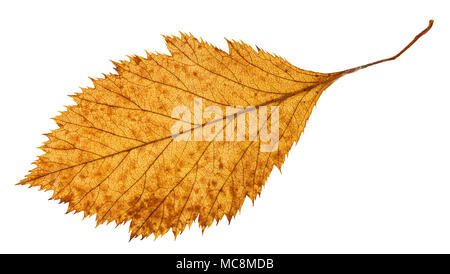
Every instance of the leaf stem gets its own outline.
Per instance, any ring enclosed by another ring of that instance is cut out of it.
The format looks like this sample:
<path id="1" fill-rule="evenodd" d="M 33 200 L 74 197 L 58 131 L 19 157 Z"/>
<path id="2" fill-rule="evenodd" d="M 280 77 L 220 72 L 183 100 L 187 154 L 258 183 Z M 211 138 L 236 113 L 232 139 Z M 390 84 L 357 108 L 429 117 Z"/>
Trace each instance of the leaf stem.
<path id="1" fill-rule="evenodd" d="M 366 64 L 342 71 L 341 73 L 343 74 L 347 74 L 352 73 L 361 69 L 362 69 L 378 64 L 385 62 L 394 60 L 400 56 L 414 44 L 418 39 L 424 35 L 432 28 L 434 21 L 435 20 L 431 20 L 430 19 L 428 27 L 414 37 L 415 38 L 405 47 L 399 52 L 395 55 L 389 58 L 382 59 L 377 61 Z"/>

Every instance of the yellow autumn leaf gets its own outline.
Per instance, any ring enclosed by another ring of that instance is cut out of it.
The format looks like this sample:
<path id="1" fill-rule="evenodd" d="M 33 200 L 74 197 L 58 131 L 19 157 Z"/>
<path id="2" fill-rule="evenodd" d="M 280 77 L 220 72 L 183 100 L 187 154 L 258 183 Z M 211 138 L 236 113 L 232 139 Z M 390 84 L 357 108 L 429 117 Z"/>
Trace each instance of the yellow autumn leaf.
<path id="1" fill-rule="evenodd" d="M 240 209 L 246 197 L 255 200 L 274 166 L 280 168 L 293 144 L 298 141 L 313 108 L 323 91 L 342 76 L 379 63 L 395 59 L 431 28 L 433 21 L 396 56 L 336 73 L 318 73 L 297 68 L 282 58 L 252 47 L 242 42 L 228 41 L 228 53 L 190 35 L 164 37 L 171 55 L 148 53 L 146 57 L 132 56 L 129 60 L 115 63 L 117 74 L 104 75 L 102 79 L 92 79 L 94 86 L 72 96 L 76 103 L 54 119 L 59 127 L 47 135 L 48 139 L 41 148 L 45 153 L 33 163 L 37 166 L 18 184 L 34 186 L 53 191 L 52 199 L 69 203 L 68 211 L 84 212 L 84 216 L 96 215 L 97 225 L 114 221 L 118 224 L 130 221 L 131 239 L 138 236 L 147 237 L 153 233 L 156 238 L 172 229 L 175 237 L 196 220 L 203 229 L 226 216 L 230 222 Z"/>

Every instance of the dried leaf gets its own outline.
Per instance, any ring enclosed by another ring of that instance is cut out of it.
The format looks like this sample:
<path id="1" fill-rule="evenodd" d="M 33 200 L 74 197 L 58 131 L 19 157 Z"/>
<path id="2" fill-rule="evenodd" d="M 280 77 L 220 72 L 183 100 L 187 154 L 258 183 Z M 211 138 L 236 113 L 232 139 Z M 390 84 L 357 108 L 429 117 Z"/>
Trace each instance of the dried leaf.
<path id="1" fill-rule="evenodd" d="M 45 153 L 34 162 L 37 167 L 19 183 L 54 191 L 51 198 L 69 204 L 68 211 L 84 212 L 84 216 L 96 215 L 98 225 L 114 221 L 118 224 L 130 221 L 131 239 L 138 236 L 163 235 L 171 229 L 176 236 L 197 219 L 203 230 L 225 215 L 230 221 L 240 209 L 247 196 L 254 202 L 274 166 L 280 168 L 293 144 L 298 141 L 313 108 L 323 91 L 340 77 L 375 64 L 395 59 L 431 28 L 433 20 L 429 26 L 398 54 L 390 58 L 336 73 L 318 73 L 299 69 L 282 58 L 252 47 L 242 42 L 228 41 L 229 53 L 188 35 L 164 37 L 171 55 L 148 53 L 146 58 L 137 56 L 129 57 L 129 61 L 115 62 L 117 74 L 106 75 L 101 79 L 92 79 L 94 87 L 84 89 L 72 97 L 76 103 L 54 119 L 59 127 L 47 135 L 49 139 L 41 148 Z"/>

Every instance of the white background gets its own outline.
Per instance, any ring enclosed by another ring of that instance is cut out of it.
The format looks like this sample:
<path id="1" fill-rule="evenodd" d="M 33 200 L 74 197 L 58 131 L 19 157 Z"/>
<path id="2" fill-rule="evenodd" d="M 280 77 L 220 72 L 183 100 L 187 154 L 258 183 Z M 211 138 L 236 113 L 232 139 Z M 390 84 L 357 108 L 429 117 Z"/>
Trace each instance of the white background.
<path id="1" fill-rule="evenodd" d="M 231 1 L 221 2 L 201 1 L 162 1 L 158 4 L 147 1 L 2 1 L 0 5 L 0 67 L 1 109 L 0 252 L 47 252 L 210 253 L 351 253 L 450 252 L 450 107 L 449 70 L 450 30 L 448 1 L 435 2 L 431 1 L 309 1 L 299 2 Z M 82 219 L 82 215 L 64 214 L 68 206 L 48 199 L 52 194 L 14 185 L 32 168 L 31 164 L 41 152 L 37 147 L 47 138 L 41 135 L 57 127 L 51 119 L 73 101 L 67 96 L 91 84 L 88 76 L 97 77 L 114 71 L 110 60 L 120 60 L 131 54 L 144 55 L 144 50 L 167 53 L 161 34 L 175 34 L 179 31 L 189 32 L 227 50 L 224 38 L 239 39 L 284 57 L 298 67 L 323 72 L 334 72 L 393 55 L 428 25 L 428 19 L 436 19 L 434 28 L 400 58 L 344 77 L 331 86 L 321 97 L 297 146 L 293 147 L 282 169 L 282 174 L 277 170 L 272 173 L 254 207 L 247 199 L 240 214 L 228 225 L 226 219 L 206 230 L 203 236 L 196 223 L 175 241 L 172 232 L 162 238 L 128 241 L 128 226 L 103 225 L 95 228 L 95 218 Z"/>

